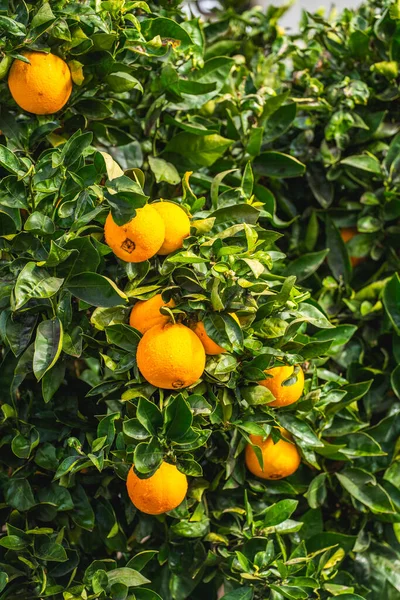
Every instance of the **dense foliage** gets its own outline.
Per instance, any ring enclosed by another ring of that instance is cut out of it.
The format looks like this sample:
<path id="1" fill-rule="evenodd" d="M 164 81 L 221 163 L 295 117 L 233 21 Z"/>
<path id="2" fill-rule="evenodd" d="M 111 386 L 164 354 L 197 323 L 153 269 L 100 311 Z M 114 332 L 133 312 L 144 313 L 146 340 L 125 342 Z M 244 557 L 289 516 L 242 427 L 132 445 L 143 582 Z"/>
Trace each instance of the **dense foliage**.
<path id="1" fill-rule="evenodd" d="M 356 600 L 395 599 L 400 592 L 400 473 L 398 460 L 400 376 L 400 282 L 398 277 L 399 161 L 398 71 L 400 20 L 399 3 L 377 0 L 337 16 L 304 15 L 300 34 L 287 36 L 277 24 L 284 9 L 240 9 L 228 2 L 206 20 L 184 14 L 179 1 L 64 0 L 26 4 L 23 0 L 0 0 L 0 287 L 1 393 L 0 514 L 5 525 L 0 538 L 0 600 L 19 598 L 177 600 L 204 598 L 234 600 L 333 598 Z M 176 394 L 155 388 L 141 378 L 135 360 L 141 334 L 127 324 L 133 303 L 160 293 L 176 302 L 172 317 L 185 323 L 200 319 L 227 353 L 209 357 L 201 383 Z M 125 224 L 146 201 L 173 199 L 191 214 L 192 231 L 180 251 L 137 264 L 119 261 L 104 242 L 103 226 L 110 209 L 116 222 Z M 11 63 L 25 48 L 50 51 L 67 60 L 75 83 L 70 102 L 56 115 L 36 116 L 21 111 L 9 94 L 7 76 Z M 144 477 L 154 472 L 165 458 L 189 477 L 187 501 L 167 515 L 151 517 L 135 510 L 126 493 L 125 480 L 132 462 Z M 280 481 L 257 480 L 245 468 L 243 452 L 251 434 L 268 434 L 275 425 L 290 431 L 303 459 L 297 473 Z M 290 365 L 303 364 L 306 388 L 300 401 L 285 409 L 268 408 L 271 392 L 257 383 L 279 359 Z M 346 245 L 339 232 L 342 227 L 356 227 L 358 234 Z M 353 269 L 351 257 L 361 258 Z"/>

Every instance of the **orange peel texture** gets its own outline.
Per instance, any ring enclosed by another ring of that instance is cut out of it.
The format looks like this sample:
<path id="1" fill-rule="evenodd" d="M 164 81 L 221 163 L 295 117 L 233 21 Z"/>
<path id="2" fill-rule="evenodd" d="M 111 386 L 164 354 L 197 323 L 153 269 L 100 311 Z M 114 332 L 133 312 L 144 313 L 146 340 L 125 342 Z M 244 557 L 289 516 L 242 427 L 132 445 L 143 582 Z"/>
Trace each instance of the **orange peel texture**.
<path id="1" fill-rule="evenodd" d="M 281 479 L 292 475 L 299 467 L 301 460 L 300 455 L 295 445 L 285 440 L 279 440 L 275 445 L 270 435 L 264 441 L 262 436 L 250 435 L 251 442 L 260 448 L 263 456 L 263 469 L 259 464 L 257 456 L 251 444 L 247 445 L 245 451 L 245 460 L 248 470 L 254 475 L 263 479 Z M 281 432 L 287 439 L 292 439 L 289 433 L 281 428 Z"/>
<path id="2" fill-rule="evenodd" d="M 205 352 L 202 344 L 199 339 L 191 329 L 182 324 L 174 324 L 170 323 L 165 325 L 157 325 L 145 332 L 138 345 L 137 352 L 137 365 L 143 377 L 152 385 L 159 388 L 176 390 L 188 387 L 197 381 L 201 376 L 205 367 Z"/>
<path id="3" fill-rule="evenodd" d="M 190 221 L 188 216 L 184 210 L 174 203 L 161 201 L 151 205 L 158 213 L 163 220 L 165 227 L 165 238 L 161 247 L 158 251 L 158 254 L 162 255 L 166 255 L 175 251 L 183 246 L 183 240 L 190 235 Z"/>
<path id="4" fill-rule="evenodd" d="M 302 395 L 304 387 L 304 373 L 301 367 L 298 364 L 296 373 L 297 379 L 292 382 L 290 380 L 295 377 L 295 367 L 291 366 L 285 366 L 275 367 L 265 370 L 265 373 L 272 376 L 257 383 L 264 386 L 269 389 L 275 398 L 275 401 L 268 403 L 268 406 L 277 407 L 287 406 L 297 401 Z"/>
<path id="5" fill-rule="evenodd" d="M 121 226 L 117 225 L 112 217 L 111 212 L 108 216 L 105 223 L 104 232 L 106 242 L 117 257 L 126 262 L 138 263 L 147 260 L 155 255 L 163 243 L 165 232 L 164 224 L 161 218 L 155 210 L 150 205 L 146 205 L 142 208 L 137 209 L 135 217 L 125 224 Z"/>
<path id="6" fill-rule="evenodd" d="M 30 64 L 26 63 L 19 59 L 15 59 L 9 72 L 8 83 L 11 95 L 20 108 L 28 112 L 39 115 L 55 114 L 67 103 L 72 91 L 72 80 L 70 70 L 66 62 L 54 54 L 38 52 L 25 51 L 21 54 L 29 60 Z"/>
<path id="7" fill-rule="evenodd" d="M 177 469 L 177 467 L 166 462 L 162 462 L 160 466 L 152 476 L 146 479 L 141 479 L 135 474 L 133 465 L 129 472 L 126 484 L 129 497 L 135 507 L 144 513 L 152 515 L 158 515 L 170 511 L 179 506 L 186 496 L 188 485 L 186 476 Z"/>
<path id="8" fill-rule="evenodd" d="M 139 301 L 134 305 L 130 314 L 130 320 L 129 318 L 130 325 L 139 331 L 143 334 L 152 327 L 156 325 L 164 325 L 168 323 L 170 318 L 167 316 L 160 313 L 160 308 L 164 306 L 171 308 L 175 307 L 175 302 L 171 299 L 168 303 L 164 302 L 160 293 L 147 300 L 143 301 Z"/>

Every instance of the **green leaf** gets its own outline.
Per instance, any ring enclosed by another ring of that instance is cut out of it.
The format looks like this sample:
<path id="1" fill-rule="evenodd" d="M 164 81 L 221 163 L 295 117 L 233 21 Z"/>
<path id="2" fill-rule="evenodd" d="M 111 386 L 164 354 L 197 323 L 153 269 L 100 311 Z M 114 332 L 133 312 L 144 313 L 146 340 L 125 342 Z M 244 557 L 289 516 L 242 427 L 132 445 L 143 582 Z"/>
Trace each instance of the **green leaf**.
<path id="1" fill-rule="evenodd" d="M 68 168 L 72 166 L 75 162 L 79 160 L 91 143 L 93 138 L 93 132 L 87 132 L 83 133 L 79 130 L 73 134 L 63 146 L 60 154 L 57 158 L 55 166 L 62 165 Z M 54 162 L 54 156 L 53 158 L 53 164 Z"/>
<path id="2" fill-rule="evenodd" d="M 57 483 L 54 482 L 49 485 L 38 490 L 38 497 L 41 503 L 46 503 L 53 504 L 57 509 L 57 511 L 63 511 L 72 510 L 74 506 L 70 492 L 68 490 Z"/>
<path id="3" fill-rule="evenodd" d="M 183 438 L 190 428 L 192 423 L 192 414 L 188 405 L 181 394 L 178 394 L 168 405 L 166 409 L 164 418 L 165 420 L 164 424 L 166 437 L 172 441 L 179 443 L 179 441 Z"/>
<path id="4" fill-rule="evenodd" d="M 112 90 L 117 93 L 121 93 L 136 89 L 143 93 L 143 89 L 142 85 L 139 80 L 134 77 L 131 73 L 122 70 L 120 71 L 115 71 L 110 74 L 106 77 L 106 81 Z"/>
<path id="5" fill-rule="evenodd" d="M 400 334 L 400 280 L 399 276 L 396 272 L 392 277 L 386 284 L 383 293 L 383 303 L 387 314 L 393 326 L 398 334 Z"/>
<path id="6" fill-rule="evenodd" d="M 142 32 L 147 40 L 151 40 L 157 36 L 159 36 L 175 47 L 183 51 L 194 43 L 188 33 L 176 22 L 171 19 L 160 17 L 151 19 L 146 19 L 142 21 L 141 26 Z"/>
<path id="7" fill-rule="evenodd" d="M 28 545 L 26 541 L 16 535 L 9 535 L 2 537 L 0 540 L 0 546 L 1 546 L 8 549 L 16 551 L 23 550 Z"/>
<path id="8" fill-rule="evenodd" d="M 53 366 L 47 370 L 42 379 L 42 393 L 44 402 L 47 403 L 49 402 L 58 390 L 64 380 L 66 368 L 65 362 L 59 359 Z M 65 341 L 65 335 L 64 338 Z"/>
<path id="9" fill-rule="evenodd" d="M 151 169 L 155 176 L 157 183 L 164 181 L 172 185 L 176 185 L 180 183 L 181 179 L 177 170 L 174 165 L 162 159 L 149 156 L 148 158 Z"/>
<path id="10" fill-rule="evenodd" d="M 264 512 L 263 516 L 264 518 L 263 523 L 263 527 L 272 527 L 277 525 L 281 523 L 287 519 L 293 514 L 297 507 L 298 501 L 289 499 L 285 499 L 278 502 L 267 508 Z"/>
<path id="11" fill-rule="evenodd" d="M 383 579 L 388 581 L 399 593 L 400 590 L 400 569 L 398 559 L 398 554 L 388 551 L 377 553 L 381 549 L 377 548 L 377 551 L 369 553 L 370 560 L 374 569 Z"/>
<path id="12" fill-rule="evenodd" d="M 296 275 L 298 282 L 302 281 L 306 279 L 314 273 L 324 261 L 330 250 L 326 249 L 321 251 L 302 255 L 302 256 L 296 259 L 287 266 L 284 272 L 285 277 L 286 276 Z"/>
<path id="13" fill-rule="evenodd" d="M 37 211 L 31 214 L 25 222 L 24 229 L 33 233 L 42 234 L 51 234 L 55 232 L 55 227 L 53 221 L 48 217 Z"/>
<path id="14" fill-rule="evenodd" d="M 107 340 L 109 344 L 114 344 L 119 347 L 135 355 L 136 354 L 137 346 L 140 340 L 140 334 L 136 332 L 133 328 L 127 325 L 121 323 L 119 324 L 114 324 L 109 326 L 105 328 Z"/>
<path id="15" fill-rule="evenodd" d="M 400 149 L 400 134 L 397 134 L 392 140 L 389 147 L 388 151 L 383 162 L 383 164 L 388 171 L 389 171 L 392 165 L 399 155 Z"/>
<path id="16" fill-rule="evenodd" d="M 214 85 L 214 90 L 200 96 L 186 96 L 183 94 L 184 100 L 175 104 L 176 108 L 185 110 L 196 109 L 207 106 L 207 102 L 216 97 L 226 83 L 230 72 L 234 64 L 234 60 L 227 56 L 216 56 L 205 61 L 204 67 L 193 71 L 190 75 L 190 80 L 202 83 L 210 83 Z"/>
<path id="17" fill-rule="evenodd" d="M 107 277 L 95 273 L 85 272 L 71 278 L 66 285 L 66 289 L 74 296 L 84 301 L 93 306 L 102 307 L 111 307 L 120 305 L 122 300 L 128 302 L 128 298 L 116 285 L 112 280 Z"/>
<path id="18" fill-rule="evenodd" d="M 27 511 L 35 505 L 35 501 L 30 484 L 26 479 L 16 478 L 11 478 L 8 482 L 4 493 L 6 502 L 12 507 L 19 511 Z"/>
<path id="19" fill-rule="evenodd" d="M 119 177 L 114 178 L 107 183 L 107 188 L 106 199 L 111 207 L 111 211 L 113 218 L 117 225 L 123 225 L 133 218 L 137 209 L 143 207 L 146 203 L 148 196 L 146 196 L 138 183 L 127 176 L 124 175 Z"/>
<path id="20" fill-rule="evenodd" d="M 242 587 L 228 593 L 223 596 L 221 600 L 252 600 L 253 598 L 253 589 L 249 587 L 245 586 L 242 586 Z"/>
<path id="21" fill-rule="evenodd" d="M 323 170 L 315 166 L 307 169 L 307 179 L 314 196 L 323 208 L 328 208 L 332 203 L 334 199 L 334 187 L 332 182 L 328 181 Z"/>
<path id="22" fill-rule="evenodd" d="M 228 594 L 224 594 L 224 596 L 222 596 L 221 600 L 252 600 L 253 596 L 253 589 L 248 587 L 243 586 L 232 592 L 228 592 Z"/>
<path id="23" fill-rule="evenodd" d="M 135 600 L 164 600 L 157 593 L 152 590 L 145 588 L 139 588 L 135 590 Z"/>
<path id="24" fill-rule="evenodd" d="M 351 268 L 349 255 L 344 242 L 337 227 L 331 219 L 327 216 L 326 219 L 326 245 L 329 249 L 329 253 L 327 257 L 328 264 L 333 274 L 337 280 L 343 279 L 345 283 L 349 283 L 351 276 Z"/>
<path id="25" fill-rule="evenodd" d="M 82 485 L 75 485 L 71 493 L 72 498 L 74 505 L 74 510 L 70 514 L 72 519 L 76 525 L 88 531 L 92 531 L 94 527 L 95 516 L 87 495 Z M 75 462 L 71 464 L 74 466 Z"/>
<path id="26" fill-rule="evenodd" d="M 325 473 L 321 473 L 314 478 L 311 482 L 308 488 L 306 495 L 309 505 L 312 509 L 316 509 L 324 504 L 327 494 L 326 484 L 327 474 Z"/>
<path id="27" fill-rule="evenodd" d="M 222 314 L 218 314 L 214 312 L 206 313 L 206 314 L 203 320 L 207 335 L 220 346 L 228 351 L 239 351 L 243 346 L 243 334 L 240 327 L 230 315 Z M 218 310 L 223 309 L 223 304 L 220 306 L 214 306 Z"/>
<path id="28" fill-rule="evenodd" d="M 9 577 L 7 573 L 3 571 L 0 571 L 0 592 L 2 592 L 5 588 L 9 581 Z"/>
<path id="29" fill-rule="evenodd" d="M 152 436 L 156 435 L 158 429 L 161 429 L 163 422 L 162 414 L 157 406 L 152 402 L 144 398 L 140 398 L 139 401 L 136 414 L 138 420 Z"/>
<path id="30" fill-rule="evenodd" d="M 398 398 L 400 398 L 400 365 L 397 365 L 391 374 L 391 383 L 393 390 Z"/>
<path id="31" fill-rule="evenodd" d="M 67 561 L 68 559 L 66 552 L 64 548 L 61 544 L 54 542 L 50 541 L 46 541 L 37 546 L 35 553 L 38 558 L 48 561 L 63 562 Z"/>
<path id="32" fill-rule="evenodd" d="M 45 321 L 42 321 L 37 328 L 33 361 L 33 371 L 38 381 L 44 376 L 46 372 L 54 366 L 60 355 L 62 347 L 63 335 L 63 329 L 61 321 L 57 318 Z"/>
<path id="33" fill-rule="evenodd" d="M 207 518 L 203 518 L 203 520 L 195 522 L 181 520 L 181 521 L 175 524 L 170 527 L 170 531 L 177 536 L 185 538 L 198 538 L 202 537 L 208 533 L 209 527 L 209 521 Z"/>
<path id="34" fill-rule="evenodd" d="M 73 275 L 77 275 L 88 271 L 95 272 L 100 263 L 100 257 L 98 252 L 93 245 L 89 236 L 84 236 L 68 241 L 64 247 L 69 250 L 75 250 L 67 260 L 57 269 L 57 273 L 60 274 L 66 278 L 71 278 Z"/>
<path id="35" fill-rule="evenodd" d="M 123 422 L 123 433 L 128 437 L 140 441 L 147 439 L 151 436 L 150 435 L 146 428 L 142 425 L 138 419 L 134 418 L 132 419 L 128 419 Z"/>
<path id="36" fill-rule="evenodd" d="M 153 437 L 149 442 L 142 442 L 137 445 L 134 452 L 134 466 L 137 471 L 142 474 L 153 474 L 158 468 L 160 466 L 163 459 L 163 452 L 161 447 L 157 438 Z"/>
<path id="37" fill-rule="evenodd" d="M 32 428 L 29 434 L 29 438 L 24 436 L 19 432 L 13 439 L 11 444 L 11 448 L 14 454 L 19 458 L 29 458 L 33 449 L 39 444 L 39 435 L 38 431 L 34 428 Z"/>
<path id="38" fill-rule="evenodd" d="M 125 585 L 128 587 L 134 587 L 142 585 L 150 582 L 150 581 L 133 568 L 125 567 L 114 569 L 107 572 L 108 584 L 111 586 L 117 583 Z"/>
<path id="39" fill-rule="evenodd" d="M 74 253 L 74 249 L 67 249 L 58 245 L 52 239 L 50 242 L 50 250 L 46 259 L 46 260 L 38 264 L 38 266 L 53 267 L 58 265 L 68 259 Z"/>
<path id="40" fill-rule="evenodd" d="M 90 320 L 91 324 L 98 330 L 102 330 L 111 325 L 126 323 L 130 310 L 129 306 L 117 306 L 115 307 L 104 308 L 100 307 L 95 309 L 92 314 Z"/>
<path id="41" fill-rule="evenodd" d="M 44 3 L 39 9 L 36 13 L 31 22 L 31 27 L 34 29 L 38 27 L 51 21 L 55 20 L 55 17 L 52 11 L 49 3 Z"/>
<path id="42" fill-rule="evenodd" d="M 25 172 L 22 168 L 22 165 L 19 160 L 17 156 L 6 147 L 0 144 L 0 166 L 9 172 L 20 177 L 24 176 Z M 0 27 L 1 25 L 1 19 L 6 17 L 0 17 Z"/>
<path id="43" fill-rule="evenodd" d="M 323 447 L 323 442 L 319 439 L 306 422 L 290 413 L 281 413 L 279 417 L 280 424 L 291 433 L 299 440 L 309 447 Z"/>
<path id="44" fill-rule="evenodd" d="M 333 328 L 333 326 L 321 311 L 317 307 L 310 303 L 306 302 L 301 302 L 298 307 L 298 312 L 301 317 L 306 321 L 315 326 L 322 329 L 326 329 Z"/>
<path id="45" fill-rule="evenodd" d="M 139 571 L 143 570 L 146 565 L 159 553 L 154 550 L 145 550 L 140 552 L 130 559 L 126 565 L 126 567 L 133 569 L 139 570 Z"/>
<path id="46" fill-rule="evenodd" d="M 305 170 L 305 165 L 295 158 L 289 155 L 280 152 L 268 151 L 269 152 L 264 152 L 254 159 L 253 165 L 254 169 L 258 174 L 269 177 L 284 178 L 298 177 L 304 174 Z"/>
<path id="47" fill-rule="evenodd" d="M 375 477 L 363 470 L 356 468 L 349 468 L 339 473 L 335 473 L 343 487 L 355 498 L 370 508 L 373 513 L 378 514 L 393 514 L 395 510 L 390 498 L 386 491 L 377 483 Z"/>
<path id="48" fill-rule="evenodd" d="M 264 386 L 260 385 L 249 385 L 251 386 L 246 386 L 240 389 L 241 394 L 248 404 L 253 405 L 264 405 L 275 400 L 275 397 L 269 389 Z"/>
<path id="49" fill-rule="evenodd" d="M 246 151 L 253 157 L 258 155 L 260 153 L 264 131 L 262 127 L 253 127 L 250 132 L 249 139 L 248 143 L 246 147 Z"/>
<path id="50" fill-rule="evenodd" d="M 181 132 L 174 137 L 168 144 L 166 148 L 166 152 L 172 152 L 184 156 L 189 157 L 191 161 L 201 166 L 211 166 L 216 160 L 222 156 L 229 147 L 233 144 L 233 140 L 227 139 L 217 134 L 208 135 L 204 136 L 200 136 L 185 132 Z"/>
<path id="51" fill-rule="evenodd" d="M 368 155 L 354 155 L 341 160 L 341 164 L 355 168 L 372 173 L 377 175 L 381 175 L 381 167 L 379 161 L 375 157 Z"/>
<path id="52" fill-rule="evenodd" d="M 307 344 L 301 349 L 300 353 L 304 359 L 308 359 L 322 357 L 327 354 L 331 354 L 330 350 L 332 343 L 331 341 L 314 341 L 316 342 L 311 342 Z"/>
<path id="53" fill-rule="evenodd" d="M 65 280 L 54 277 L 50 277 L 48 273 L 44 269 L 37 267 L 34 262 L 28 262 L 20 273 L 17 279 L 14 292 L 15 298 L 15 310 L 19 309 L 31 299 L 46 298 L 50 298 L 56 294 Z"/>
<path id="54" fill-rule="evenodd" d="M 296 103 L 293 102 L 280 107 L 271 115 L 266 123 L 263 139 L 263 143 L 269 143 L 277 138 L 281 137 L 289 128 L 296 117 L 297 107 Z"/>

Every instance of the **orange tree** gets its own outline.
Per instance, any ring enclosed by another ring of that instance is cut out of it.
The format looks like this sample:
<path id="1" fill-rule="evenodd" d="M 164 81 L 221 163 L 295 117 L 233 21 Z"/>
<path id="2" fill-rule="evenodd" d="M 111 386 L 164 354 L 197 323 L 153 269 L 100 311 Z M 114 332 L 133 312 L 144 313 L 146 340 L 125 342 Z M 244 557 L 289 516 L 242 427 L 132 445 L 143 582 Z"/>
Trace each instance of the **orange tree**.
<path id="1" fill-rule="evenodd" d="M 318 302 L 318 289 L 303 287 L 304 264 L 286 262 L 277 229 L 288 225 L 277 214 L 276 199 L 288 206 L 297 199 L 286 179 L 303 175 L 305 168 L 290 149 L 283 152 L 295 109 L 286 88 L 286 60 L 294 50 L 277 25 L 280 9 L 240 11 L 228 8 L 207 23 L 185 16 L 177 2 L 148 3 L 123 0 L 60 2 L 8 2 L 0 5 L 1 51 L 0 173 L 1 381 L 1 513 L 5 524 L 0 539 L 0 598 L 194 599 L 206 597 L 230 600 L 345 597 L 352 600 L 371 597 L 358 569 L 368 540 L 363 521 L 367 510 L 388 521 L 398 519 L 396 494 L 367 471 L 367 461 L 384 454 L 377 437 L 361 431 L 357 404 L 368 392 L 375 372 L 361 379 L 347 377 L 343 358 L 357 326 L 330 318 Z"/>

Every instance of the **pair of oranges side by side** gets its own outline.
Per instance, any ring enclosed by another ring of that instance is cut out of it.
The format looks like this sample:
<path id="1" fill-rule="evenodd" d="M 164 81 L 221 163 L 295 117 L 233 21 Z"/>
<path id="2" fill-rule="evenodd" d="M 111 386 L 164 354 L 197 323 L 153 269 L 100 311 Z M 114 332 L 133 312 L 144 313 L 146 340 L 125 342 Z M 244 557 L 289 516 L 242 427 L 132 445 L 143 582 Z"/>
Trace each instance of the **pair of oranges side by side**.
<path id="1" fill-rule="evenodd" d="M 139 263 L 147 260 L 156 255 L 167 255 L 183 247 L 183 240 L 190 235 L 190 221 L 188 216 L 182 208 L 173 202 L 161 201 L 150 204 L 136 210 L 135 216 L 127 223 L 121 226 L 117 225 L 110 212 L 106 220 L 104 230 L 106 242 L 117 257 L 126 262 Z"/>
<path id="2" fill-rule="evenodd" d="M 129 471 L 126 484 L 128 494 L 135 507 L 142 512 L 153 515 L 159 515 L 170 511 L 178 507 L 186 497 L 188 487 L 187 476 L 180 472 L 176 466 L 163 461 L 155 473 L 147 479 L 140 478 L 134 471 L 134 464 Z M 301 460 L 296 445 L 292 442 L 292 438 L 286 430 L 280 428 L 282 438 L 275 443 L 270 435 L 265 439 L 260 436 L 251 436 L 252 443 L 247 445 L 245 451 L 245 459 L 246 465 L 250 472 L 263 479 L 275 480 L 284 478 L 294 473 L 300 465 Z M 253 448 L 253 444 L 260 448 L 264 466 L 261 468 L 258 458 Z"/>

